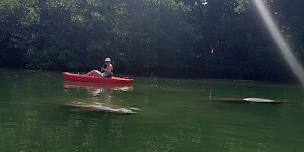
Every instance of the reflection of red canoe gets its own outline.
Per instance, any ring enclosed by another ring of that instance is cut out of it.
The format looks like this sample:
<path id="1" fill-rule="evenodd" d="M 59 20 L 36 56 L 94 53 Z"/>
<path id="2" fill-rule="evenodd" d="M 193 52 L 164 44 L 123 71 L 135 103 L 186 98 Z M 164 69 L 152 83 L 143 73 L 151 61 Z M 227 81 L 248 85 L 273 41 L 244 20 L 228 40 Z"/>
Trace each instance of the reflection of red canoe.
<path id="1" fill-rule="evenodd" d="M 75 81 L 71 81 L 65 80 L 64 83 L 64 88 L 86 88 L 87 90 L 106 89 L 116 90 L 123 91 L 131 91 L 133 89 L 133 85 L 131 84 L 105 84 L 99 83 L 85 82 Z"/>
<path id="2" fill-rule="evenodd" d="M 67 72 L 64 72 L 63 75 L 65 80 L 73 81 L 88 82 L 96 83 L 109 84 L 131 84 L 133 83 L 133 79 L 124 78 L 116 77 L 112 76 L 111 78 L 105 78 L 92 76 L 88 76 L 79 74 L 75 74 Z"/>

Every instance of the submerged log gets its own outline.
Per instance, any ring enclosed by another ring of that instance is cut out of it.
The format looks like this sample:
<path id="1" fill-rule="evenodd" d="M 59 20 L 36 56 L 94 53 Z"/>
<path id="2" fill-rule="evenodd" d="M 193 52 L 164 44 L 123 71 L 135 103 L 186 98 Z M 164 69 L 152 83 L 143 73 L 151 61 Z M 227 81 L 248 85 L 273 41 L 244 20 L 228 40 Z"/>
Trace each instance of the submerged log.
<path id="1" fill-rule="evenodd" d="M 262 98 L 242 98 L 244 99 L 240 98 L 212 98 L 211 101 L 225 102 L 229 102 L 244 103 L 267 103 L 271 104 L 286 103 L 294 103 L 292 102 L 279 101 L 275 100 Z"/>

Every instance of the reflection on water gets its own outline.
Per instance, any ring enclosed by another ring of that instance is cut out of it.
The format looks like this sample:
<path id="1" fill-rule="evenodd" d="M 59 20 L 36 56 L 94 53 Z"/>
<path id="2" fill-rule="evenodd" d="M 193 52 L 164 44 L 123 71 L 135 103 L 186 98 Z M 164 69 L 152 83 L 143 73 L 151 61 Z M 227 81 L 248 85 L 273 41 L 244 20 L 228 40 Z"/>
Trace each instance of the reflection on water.
<path id="1" fill-rule="evenodd" d="M 93 100 L 94 99 L 90 98 L 80 101 L 72 101 L 68 103 L 65 103 L 64 106 L 69 107 L 74 109 L 72 110 L 83 111 L 87 111 L 106 112 L 115 113 L 128 114 L 132 114 L 139 110 L 138 108 L 130 107 L 127 108 L 119 106 L 120 105 L 115 105 L 112 100 L 112 95 L 113 91 L 132 91 L 133 89 L 133 85 L 108 84 L 92 83 L 81 82 L 71 81 L 65 81 L 64 84 L 64 88 L 68 90 L 69 89 L 84 89 L 90 94 L 97 98 L 97 99 Z M 104 98 L 98 98 L 102 96 Z"/>
<path id="2" fill-rule="evenodd" d="M 106 94 L 111 91 L 132 91 L 133 89 L 133 85 L 131 84 L 126 84 L 122 85 L 120 84 L 109 84 L 91 83 L 86 82 L 68 81 L 64 81 L 64 88 L 67 89 L 75 88 L 78 89 L 86 89 L 88 93 L 92 94 L 93 96 L 97 96 L 102 94 Z"/>

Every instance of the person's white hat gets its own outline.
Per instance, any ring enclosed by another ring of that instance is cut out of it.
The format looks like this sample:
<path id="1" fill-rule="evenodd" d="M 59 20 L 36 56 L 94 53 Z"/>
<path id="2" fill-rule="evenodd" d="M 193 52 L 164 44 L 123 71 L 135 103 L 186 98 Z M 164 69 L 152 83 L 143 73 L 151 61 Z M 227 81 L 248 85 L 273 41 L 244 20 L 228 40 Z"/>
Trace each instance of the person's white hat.
<path id="1" fill-rule="evenodd" d="M 106 58 L 105 61 L 106 62 L 111 62 L 111 59 L 110 58 Z"/>

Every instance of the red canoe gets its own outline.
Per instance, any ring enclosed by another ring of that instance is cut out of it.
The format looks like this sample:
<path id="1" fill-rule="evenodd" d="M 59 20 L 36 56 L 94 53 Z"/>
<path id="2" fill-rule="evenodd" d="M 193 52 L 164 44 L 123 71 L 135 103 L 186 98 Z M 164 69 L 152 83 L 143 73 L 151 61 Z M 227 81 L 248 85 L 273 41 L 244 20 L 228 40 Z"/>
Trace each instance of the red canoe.
<path id="1" fill-rule="evenodd" d="M 133 79 L 126 78 L 122 78 L 113 76 L 110 78 L 106 78 L 91 76 L 87 76 L 79 74 L 75 74 L 67 72 L 63 72 L 64 78 L 66 80 L 72 81 L 89 82 L 96 83 L 113 84 L 131 84 L 133 83 Z"/>

